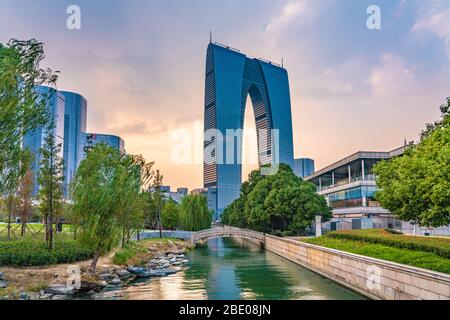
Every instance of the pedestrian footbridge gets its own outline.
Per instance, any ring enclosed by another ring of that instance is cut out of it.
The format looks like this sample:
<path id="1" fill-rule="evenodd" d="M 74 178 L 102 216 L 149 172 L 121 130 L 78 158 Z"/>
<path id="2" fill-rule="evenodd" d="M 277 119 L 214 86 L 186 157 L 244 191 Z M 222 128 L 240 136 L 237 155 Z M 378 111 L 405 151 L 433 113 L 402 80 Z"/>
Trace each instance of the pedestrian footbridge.
<path id="1" fill-rule="evenodd" d="M 191 243 L 194 245 L 202 241 L 206 241 L 210 239 L 218 238 L 222 238 L 235 237 L 247 239 L 259 243 L 263 248 L 265 241 L 265 235 L 262 233 L 250 230 L 243 229 L 224 226 L 226 227 L 217 227 L 210 229 L 192 233 L 191 238 Z"/>

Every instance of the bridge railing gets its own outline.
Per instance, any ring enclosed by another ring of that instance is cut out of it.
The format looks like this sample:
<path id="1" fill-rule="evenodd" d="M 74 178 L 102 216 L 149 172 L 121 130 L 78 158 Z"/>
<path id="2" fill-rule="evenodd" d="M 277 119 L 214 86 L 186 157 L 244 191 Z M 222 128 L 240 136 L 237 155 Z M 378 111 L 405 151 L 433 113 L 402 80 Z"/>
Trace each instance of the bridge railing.
<path id="1" fill-rule="evenodd" d="M 265 234 L 256 231 L 227 226 L 223 226 L 197 232 L 193 233 L 191 239 L 192 244 L 196 244 L 198 241 L 221 237 L 230 237 L 234 236 L 244 238 L 255 240 L 263 244 L 265 240 Z"/>

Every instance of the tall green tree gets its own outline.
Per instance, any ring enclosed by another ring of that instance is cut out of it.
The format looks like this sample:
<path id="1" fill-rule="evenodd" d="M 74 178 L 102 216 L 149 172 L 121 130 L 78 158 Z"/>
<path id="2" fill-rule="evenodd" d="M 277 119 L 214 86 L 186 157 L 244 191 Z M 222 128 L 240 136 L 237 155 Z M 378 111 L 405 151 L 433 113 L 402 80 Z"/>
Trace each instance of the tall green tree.
<path id="1" fill-rule="evenodd" d="M 71 187 L 71 191 L 73 202 L 72 212 L 73 220 L 78 222 L 78 238 L 81 244 L 94 252 L 94 256 L 91 266 L 92 271 L 95 273 L 98 260 L 100 256 L 107 253 L 118 244 L 122 229 L 120 222 L 121 209 L 123 208 L 122 198 L 128 196 L 123 194 L 124 190 L 129 190 L 126 185 L 130 182 L 125 179 L 127 172 L 127 167 L 123 165 L 123 158 L 119 151 L 104 144 L 98 144 L 89 152 L 85 160 L 82 161 L 77 171 Z"/>
<path id="2" fill-rule="evenodd" d="M 312 224 L 316 215 L 321 215 L 324 221 L 331 219 L 331 211 L 326 202 L 325 198 L 316 194 L 316 189 L 314 185 L 297 177 L 289 166 L 281 163 L 278 172 L 274 175 L 266 176 L 262 176 L 259 169 L 254 171 L 249 175 L 249 180 L 242 185 L 240 197 L 231 204 L 222 214 L 222 223 L 230 225 L 248 228 L 264 232 L 271 232 L 275 230 L 286 231 L 290 231 L 294 233 L 301 233 Z"/>
<path id="3" fill-rule="evenodd" d="M 162 210 L 161 217 L 161 223 L 165 229 L 170 230 L 172 230 L 176 229 L 179 225 L 180 205 L 178 204 L 174 201 L 170 199 L 166 201 Z"/>
<path id="4" fill-rule="evenodd" d="M 161 175 L 160 171 L 156 169 L 156 173 L 150 187 L 150 191 L 148 194 L 148 202 L 146 216 L 146 221 L 148 225 L 154 226 L 158 229 L 160 234 L 160 238 L 163 238 L 162 229 L 161 215 L 164 205 L 164 196 L 161 189 L 163 181 L 163 175 Z"/>
<path id="5" fill-rule="evenodd" d="M 64 164 L 63 159 L 61 156 L 61 144 L 56 144 L 54 133 L 54 126 L 50 125 L 44 132 L 45 136 L 43 147 L 40 150 L 40 161 L 38 179 L 40 187 L 38 195 L 40 210 L 44 218 L 46 229 L 46 240 L 50 251 L 54 248 L 54 230 L 53 226 L 56 218 L 62 215 L 64 200 L 63 184 L 64 178 Z"/>
<path id="6" fill-rule="evenodd" d="M 27 168 L 25 175 L 21 178 L 17 194 L 17 211 L 21 218 L 21 236 L 25 235 L 27 224 L 31 216 L 33 208 L 32 199 L 32 194 L 34 186 L 33 175 L 30 165 L 30 161 L 27 160 L 24 164 Z"/>
<path id="7" fill-rule="evenodd" d="M 51 85 L 56 83 L 57 77 L 55 73 L 49 69 L 43 69 L 39 66 L 44 58 L 43 44 L 35 40 L 22 41 L 13 39 L 6 44 L 0 43 L 0 196 L 8 197 L 12 193 L 16 192 L 20 178 L 25 174 L 26 170 L 22 163 L 26 155 L 22 147 L 22 139 L 29 132 L 48 123 L 46 105 L 47 101 L 39 97 L 35 90 L 35 86 L 44 84 Z"/>
<path id="8" fill-rule="evenodd" d="M 375 166 L 374 171 L 379 189 L 376 195 L 382 206 L 403 220 L 412 222 L 419 225 L 430 227 L 437 227 L 450 224 L 450 102 L 447 98 L 447 103 L 441 107 L 442 119 L 432 124 L 428 124 L 426 130 L 422 133 L 420 142 L 415 146 L 410 146 L 403 156 L 381 162 Z"/>
<path id="9" fill-rule="evenodd" d="M 180 209 L 179 218 L 179 224 L 180 228 L 186 231 L 198 231 L 211 228 L 212 219 L 212 214 L 211 210 L 209 210 L 206 197 L 202 195 L 188 195 L 183 198 Z"/>
<path id="10" fill-rule="evenodd" d="M 46 124 L 48 120 L 45 99 L 40 98 L 35 90 L 35 86 L 44 84 L 55 85 L 57 78 L 56 74 L 49 69 L 42 69 L 40 65 L 45 56 L 42 43 L 35 40 L 24 41 L 13 39 L 6 44 L 0 43 L 0 197 L 4 198 L 8 213 L 8 240 L 10 240 L 11 218 L 13 207 L 13 200 L 18 188 L 20 179 L 26 174 L 27 169 L 23 164 L 26 160 L 27 154 L 22 147 L 22 140 L 25 135 L 38 127 Z"/>
<path id="11" fill-rule="evenodd" d="M 152 169 L 154 162 L 148 163 L 142 156 L 122 155 L 121 165 L 124 170 L 122 195 L 120 204 L 119 217 L 119 222 L 122 228 L 122 247 L 131 239 L 131 235 L 136 231 L 139 238 L 139 232 L 144 224 L 144 209 L 145 211 L 144 201 L 141 190 L 147 188 L 154 174 Z"/>

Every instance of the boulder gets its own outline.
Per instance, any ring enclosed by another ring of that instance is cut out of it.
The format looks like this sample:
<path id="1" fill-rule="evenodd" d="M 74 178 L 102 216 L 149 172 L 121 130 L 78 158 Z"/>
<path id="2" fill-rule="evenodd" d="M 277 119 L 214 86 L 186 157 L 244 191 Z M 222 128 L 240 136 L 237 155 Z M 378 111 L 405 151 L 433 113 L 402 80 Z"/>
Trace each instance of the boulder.
<path id="1" fill-rule="evenodd" d="M 53 300 L 65 300 L 68 298 L 64 295 L 55 295 L 50 299 Z"/>
<path id="2" fill-rule="evenodd" d="M 19 294 L 19 300 L 30 300 L 30 297 L 28 293 L 24 292 L 23 292 Z"/>
<path id="3" fill-rule="evenodd" d="M 123 282 L 119 279 L 121 278 L 115 277 L 117 278 L 112 279 L 110 282 L 111 285 L 116 286 L 121 284 Z"/>
<path id="4" fill-rule="evenodd" d="M 44 300 L 48 300 L 54 296 L 51 294 L 42 294 L 44 295 L 39 295 L 39 299 Z"/>
<path id="5" fill-rule="evenodd" d="M 148 270 L 144 268 L 128 268 L 127 271 L 134 275 L 138 277 L 145 278 L 150 277 L 150 274 Z"/>
<path id="6" fill-rule="evenodd" d="M 4 280 L 0 280 L 0 289 L 3 289 L 7 287 L 8 285 L 6 281 Z"/>
<path id="7" fill-rule="evenodd" d="M 119 276 L 121 278 L 126 278 L 131 276 L 131 273 L 128 271 L 124 269 L 120 269 L 116 271 L 117 276 Z"/>
<path id="8" fill-rule="evenodd" d="M 105 280 L 107 281 L 112 279 L 116 277 L 112 274 L 108 273 L 102 273 L 104 274 L 99 274 L 98 277 L 99 280 Z"/>
<path id="9" fill-rule="evenodd" d="M 4 273 L 2 272 L 0 272 L 0 280 L 2 280 L 4 276 Z"/>
<path id="10" fill-rule="evenodd" d="M 52 284 L 54 285 L 51 285 L 45 289 L 44 288 L 45 293 L 49 294 L 58 295 L 71 295 L 73 292 L 73 290 L 65 285 L 56 284 Z"/>

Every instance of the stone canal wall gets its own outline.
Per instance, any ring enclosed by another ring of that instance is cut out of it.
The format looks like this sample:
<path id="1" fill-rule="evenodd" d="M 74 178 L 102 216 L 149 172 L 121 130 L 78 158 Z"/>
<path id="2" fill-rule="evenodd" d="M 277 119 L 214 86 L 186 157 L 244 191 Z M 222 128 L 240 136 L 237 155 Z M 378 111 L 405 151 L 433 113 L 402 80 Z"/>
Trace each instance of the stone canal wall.
<path id="1" fill-rule="evenodd" d="M 255 243 L 259 243 L 269 251 L 322 275 L 340 284 L 356 291 L 372 299 L 403 300 L 421 299 L 426 300 L 450 300 L 450 275 L 404 265 L 318 246 L 286 238 L 276 237 L 253 231 L 230 227 L 219 227 L 198 232 L 164 231 L 164 237 L 181 238 L 194 244 L 214 238 L 223 237 L 235 237 L 247 239 Z M 159 231 L 141 232 L 141 239 L 159 237 Z"/>
<path id="2" fill-rule="evenodd" d="M 326 248 L 289 239 L 265 235 L 265 245 L 266 249 L 339 283 L 373 299 L 400 300 L 404 299 L 445 300 L 450 300 L 450 276 L 445 274 L 412 267 L 377 259 Z"/>

